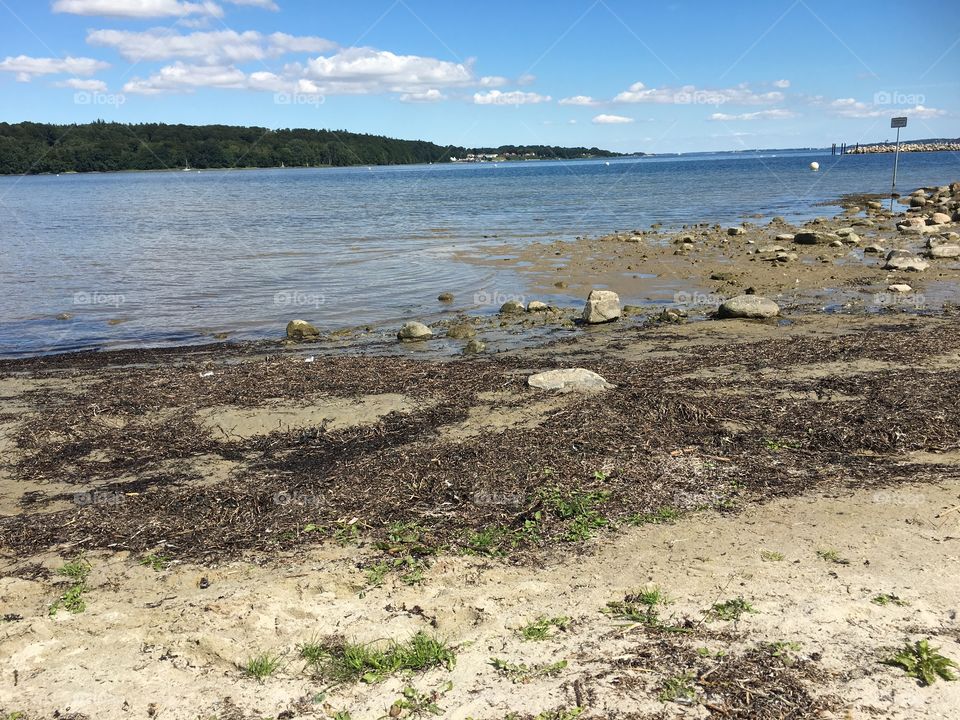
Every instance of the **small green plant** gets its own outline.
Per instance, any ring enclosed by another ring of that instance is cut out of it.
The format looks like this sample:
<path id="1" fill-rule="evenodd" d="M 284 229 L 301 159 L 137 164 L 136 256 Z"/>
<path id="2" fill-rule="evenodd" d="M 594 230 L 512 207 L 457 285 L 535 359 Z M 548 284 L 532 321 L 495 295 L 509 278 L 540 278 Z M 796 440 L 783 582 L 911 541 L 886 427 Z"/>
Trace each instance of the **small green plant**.
<path id="1" fill-rule="evenodd" d="M 148 567 L 157 572 L 164 570 L 169 566 L 171 561 L 168 557 L 161 555 L 148 554 L 140 559 L 140 565 Z"/>
<path id="2" fill-rule="evenodd" d="M 761 550 L 760 555 L 761 559 L 766 562 L 777 562 L 782 561 L 786 558 L 783 553 L 776 551 L 765 550 Z"/>
<path id="3" fill-rule="evenodd" d="M 717 619 L 727 621 L 735 621 L 740 619 L 743 614 L 756 612 L 752 605 L 741 597 L 737 597 L 723 602 L 714 604 L 709 611 L 710 616 Z"/>
<path id="4" fill-rule="evenodd" d="M 534 720 L 575 720 L 584 712 L 584 708 L 580 707 L 575 707 L 570 709 L 561 708 L 540 713 L 536 716 Z"/>
<path id="5" fill-rule="evenodd" d="M 73 613 L 83 612 L 86 608 L 84 596 L 88 589 L 86 582 L 92 566 L 83 556 L 79 556 L 73 560 L 65 564 L 55 572 L 59 575 L 68 578 L 72 583 L 51 606 L 49 613 L 53 617 L 61 607 Z"/>
<path id="6" fill-rule="evenodd" d="M 637 513 L 628 517 L 628 522 L 633 525 L 640 526 L 648 524 L 675 524 L 682 516 L 684 511 L 668 506 L 663 506 L 650 513 Z"/>
<path id="7" fill-rule="evenodd" d="M 527 683 L 536 678 L 556 675 L 567 666 L 567 661 L 560 661 L 555 663 L 530 666 L 526 664 L 511 663 L 498 658 L 491 658 L 490 663 L 500 674 L 509 678 L 514 684 Z"/>
<path id="8" fill-rule="evenodd" d="M 692 702 L 696 697 L 697 692 L 696 687 L 693 683 L 693 675 L 689 673 L 671 677 L 665 680 L 660 693 L 658 697 L 661 702 Z"/>
<path id="9" fill-rule="evenodd" d="M 381 587 L 388 574 L 396 573 L 404 584 L 411 585 L 422 585 L 424 572 L 428 564 L 424 559 L 408 555 L 404 556 L 385 561 L 379 562 L 367 568 L 365 572 L 366 580 L 365 590 Z"/>
<path id="10" fill-rule="evenodd" d="M 699 647 L 695 649 L 698 655 L 699 656 L 705 658 L 720 658 L 725 657 L 727 653 L 723 650 L 713 651 L 706 647 Z"/>
<path id="11" fill-rule="evenodd" d="M 432 691 L 428 693 L 424 693 L 411 686 L 405 687 L 402 691 L 402 697 L 393 702 L 387 717 L 398 717 L 406 710 L 406 717 L 422 717 L 428 715 L 439 715 L 443 712 L 438 703 L 444 694 L 453 688 L 453 684 L 450 680 L 441 689 Z"/>
<path id="12" fill-rule="evenodd" d="M 464 553 L 472 555 L 478 555 L 491 557 L 503 554 L 500 548 L 502 542 L 507 534 L 507 530 L 502 526 L 497 525 L 482 529 L 471 533 L 467 538 L 464 544 Z"/>
<path id="13" fill-rule="evenodd" d="M 603 491 L 586 492 L 578 491 L 564 492 L 556 487 L 541 491 L 541 497 L 546 507 L 561 520 L 567 522 L 567 527 L 562 536 L 564 540 L 572 542 L 581 542 L 592 538 L 594 530 L 609 526 L 609 520 L 601 514 L 598 508 L 608 500 L 610 493 Z"/>
<path id="14" fill-rule="evenodd" d="M 770 652 L 771 657 L 779 659 L 784 665 L 791 666 L 796 662 L 796 655 L 802 648 L 802 644 L 795 641 L 776 641 L 766 645 L 767 650 Z"/>
<path id="15" fill-rule="evenodd" d="M 824 561 L 842 565 L 849 565 L 850 561 L 840 556 L 839 551 L 832 549 L 820 549 L 816 551 L 817 556 Z"/>
<path id="16" fill-rule="evenodd" d="M 353 643 L 341 640 L 322 642 L 313 641 L 299 647 L 301 656 L 309 662 L 318 674 L 340 681 L 362 681 L 368 683 L 378 682 L 399 671 L 418 671 L 440 666 L 452 669 L 456 661 L 454 651 L 443 641 L 420 631 L 405 642 L 392 642 L 385 647 Z"/>
<path id="17" fill-rule="evenodd" d="M 910 603 L 893 594 L 886 593 L 882 593 L 871 598 L 871 602 L 877 605 L 882 606 L 892 605 L 899 606 L 908 606 Z"/>
<path id="18" fill-rule="evenodd" d="M 521 628 L 519 632 L 523 639 L 529 641 L 539 641 L 547 639 L 553 636 L 552 628 L 556 628 L 561 631 L 565 631 L 569 626 L 572 621 L 570 617 L 559 617 L 549 618 L 542 616 L 536 620 Z"/>
<path id="19" fill-rule="evenodd" d="M 922 639 L 912 644 L 907 644 L 899 653 L 884 661 L 885 664 L 901 667 L 910 676 L 919 680 L 921 684 L 927 686 L 931 685 L 939 678 L 948 681 L 955 681 L 957 677 L 952 670 L 959 667 L 956 662 L 942 655 L 938 652 L 940 648 L 932 647 L 927 639 Z"/>
<path id="20" fill-rule="evenodd" d="M 652 628 L 674 632 L 687 632 L 684 628 L 664 622 L 659 613 L 660 607 L 668 604 L 670 600 L 660 588 L 653 586 L 646 589 L 627 594 L 622 601 L 610 601 L 602 611 L 616 619 L 639 624 Z"/>
<path id="21" fill-rule="evenodd" d="M 266 653 L 262 653 L 253 657 L 249 658 L 244 668 L 245 673 L 261 682 L 267 677 L 273 674 L 280 667 L 280 657 Z"/>

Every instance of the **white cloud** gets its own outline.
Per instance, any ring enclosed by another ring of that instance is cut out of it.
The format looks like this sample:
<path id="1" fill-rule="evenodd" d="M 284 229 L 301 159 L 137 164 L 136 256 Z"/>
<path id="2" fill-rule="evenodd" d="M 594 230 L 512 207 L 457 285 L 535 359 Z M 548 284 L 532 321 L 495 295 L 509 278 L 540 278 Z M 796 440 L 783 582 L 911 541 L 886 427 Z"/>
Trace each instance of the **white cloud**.
<path id="1" fill-rule="evenodd" d="M 916 104 L 912 107 L 894 107 L 884 104 L 870 104 L 858 101 L 853 98 L 841 98 L 831 102 L 828 107 L 831 113 L 840 117 L 858 119 L 892 117 L 901 115 L 920 119 L 929 119 L 943 116 L 947 114 L 945 110 L 927 107 L 921 103 Z"/>
<path id="2" fill-rule="evenodd" d="M 781 79 L 773 82 L 773 86 L 781 89 L 785 89 L 790 87 L 791 83 L 788 79 Z"/>
<path id="3" fill-rule="evenodd" d="M 492 90 L 485 93 L 474 93 L 473 98 L 474 104 L 483 105 L 512 105 L 535 104 L 549 102 L 551 97 L 532 92 L 514 91 L 506 92 L 502 92 L 498 90 Z"/>
<path id="4" fill-rule="evenodd" d="M 219 5 L 208 0 L 201 2 L 188 2 L 181 0 L 55 0 L 52 8 L 54 12 L 91 16 L 103 16 L 137 18 L 184 17 L 191 15 L 205 15 L 220 17 L 224 14 Z"/>
<path id="5" fill-rule="evenodd" d="M 227 2 L 234 5 L 255 7 L 273 11 L 278 11 L 279 9 L 278 5 L 272 0 L 225 0 Z"/>
<path id="6" fill-rule="evenodd" d="M 592 119 L 593 124 L 622 124 L 633 123 L 634 119 L 629 117 L 611 114 L 599 114 Z"/>
<path id="7" fill-rule="evenodd" d="M 85 91 L 105 93 L 107 90 L 107 86 L 105 82 L 101 80 L 91 79 L 71 78 L 54 84 L 58 87 L 62 87 Z"/>
<path id="8" fill-rule="evenodd" d="M 734 121 L 741 120 L 745 121 L 762 120 L 781 120 L 790 119 L 796 117 L 797 113 L 789 110 L 781 109 L 771 109 L 747 113 L 737 114 L 715 113 L 708 118 L 713 121 Z"/>
<path id="9" fill-rule="evenodd" d="M 234 89 L 248 87 L 247 76 L 237 68 L 230 66 L 192 65 L 178 62 L 173 65 L 163 67 L 155 74 L 146 79 L 135 78 L 124 85 L 124 92 L 139 94 L 158 94 L 164 92 L 189 92 L 202 87 L 225 88 Z"/>
<path id="10" fill-rule="evenodd" d="M 505 77 L 499 76 L 485 76 L 480 78 L 479 85 L 483 87 L 501 87 L 508 84 L 509 80 Z"/>
<path id="11" fill-rule="evenodd" d="M 601 103 L 590 96 L 580 95 L 564 98 L 558 101 L 560 105 L 581 106 L 595 106 Z"/>
<path id="12" fill-rule="evenodd" d="M 310 36 L 294 36 L 283 33 L 274 33 L 268 36 L 255 31 L 238 32 L 231 30 L 196 32 L 183 35 L 164 28 L 156 28 L 142 32 L 111 30 L 95 30 L 88 33 L 87 40 L 90 45 L 113 48 L 128 60 L 163 60 L 175 58 L 199 59 L 208 64 L 228 62 L 238 63 L 263 59 L 267 57 L 299 52 L 323 52 L 335 47 L 335 43 L 322 38 Z"/>
<path id="13" fill-rule="evenodd" d="M 21 55 L 16 57 L 6 57 L 0 64 L 0 71 L 16 73 L 16 80 L 23 82 L 27 82 L 40 75 L 55 74 L 67 74 L 83 76 L 92 75 L 98 71 L 110 67 L 109 63 L 89 58 L 77 58 L 71 57 L 61 58 L 35 58 Z"/>
<path id="14" fill-rule="evenodd" d="M 460 86 L 475 82 L 470 65 L 414 55 L 401 55 L 371 48 L 348 48 L 328 57 L 322 56 L 311 59 L 303 69 L 296 65 L 288 66 L 288 73 L 295 73 L 302 70 L 303 77 L 317 82 L 329 94 L 362 94 L 386 92 L 411 93 L 427 89 Z"/>
<path id="15" fill-rule="evenodd" d="M 429 90 L 402 94 L 399 99 L 403 102 L 420 103 L 438 102 L 446 98 L 438 89 L 427 89 Z"/>
<path id="16" fill-rule="evenodd" d="M 676 88 L 669 87 L 655 88 L 647 88 L 641 81 L 631 85 L 629 89 L 615 96 L 614 102 L 623 103 L 690 104 L 720 105 L 728 103 L 742 105 L 772 104 L 784 100 L 784 94 L 778 91 L 758 93 L 750 89 L 745 83 L 732 88 L 714 89 L 700 89 L 693 85 L 686 85 Z"/>

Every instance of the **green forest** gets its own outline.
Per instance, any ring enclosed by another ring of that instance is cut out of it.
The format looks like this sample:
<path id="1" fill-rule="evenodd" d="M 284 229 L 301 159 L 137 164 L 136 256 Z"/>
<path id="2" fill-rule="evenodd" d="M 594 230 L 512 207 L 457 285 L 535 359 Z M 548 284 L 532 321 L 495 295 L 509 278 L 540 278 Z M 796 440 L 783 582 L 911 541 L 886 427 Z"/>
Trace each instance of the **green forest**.
<path id="1" fill-rule="evenodd" d="M 0 174 L 27 174 L 137 170 L 158 170 L 188 167 L 199 169 L 241 167 L 308 167 L 429 163 L 450 162 L 451 157 L 463 158 L 472 153 L 502 153 L 511 158 L 529 155 L 544 159 L 570 159 L 592 157 L 615 157 L 621 154 L 593 148 L 568 148 L 549 146 L 504 146 L 500 148 L 482 148 L 444 147 L 427 141 L 403 140 L 339 130 L 277 129 L 215 125 L 122 124 L 98 121 L 90 124 L 58 125 L 25 122 L 16 124 L 0 123 Z"/>

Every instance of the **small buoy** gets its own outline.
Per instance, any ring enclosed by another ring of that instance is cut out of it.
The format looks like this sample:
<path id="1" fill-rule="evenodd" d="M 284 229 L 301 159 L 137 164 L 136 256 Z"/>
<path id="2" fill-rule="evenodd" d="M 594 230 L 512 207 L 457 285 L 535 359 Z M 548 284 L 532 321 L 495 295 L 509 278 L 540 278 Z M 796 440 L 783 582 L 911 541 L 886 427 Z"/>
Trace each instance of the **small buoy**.
<path id="1" fill-rule="evenodd" d="M 810 163 L 810 169 L 815 172 L 819 170 L 819 166 L 820 167 L 818 162 L 815 161 Z"/>

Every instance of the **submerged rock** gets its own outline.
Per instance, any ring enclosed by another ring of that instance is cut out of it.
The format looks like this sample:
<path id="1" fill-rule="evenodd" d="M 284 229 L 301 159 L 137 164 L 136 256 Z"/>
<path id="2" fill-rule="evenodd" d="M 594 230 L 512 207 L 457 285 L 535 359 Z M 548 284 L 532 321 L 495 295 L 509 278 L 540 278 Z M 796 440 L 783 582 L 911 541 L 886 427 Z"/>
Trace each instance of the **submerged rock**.
<path id="1" fill-rule="evenodd" d="M 723 318 L 766 318 L 773 317 L 779 314 L 779 306 L 774 302 L 764 297 L 756 295 L 741 295 L 730 299 L 721 304 L 718 310 L 719 316 Z"/>
<path id="2" fill-rule="evenodd" d="M 438 295 L 438 301 L 445 303 L 452 303 L 454 300 L 454 295 L 449 292 L 443 292 Z"/>
<path id="3" fill-rule="evenodd" d="M 501 305 L 499 312 L 502 314 L 516 314 L 525 312 L 525 306 L 519 300 L 511 299 Z"/>
<path id="4" fill-rule="evenodd" d="M 297 341 L 314 340 L 318 338 L 320 334 L 319 330 L 307 321 L 300 319 L 294 319 L 289 322 L 286 327 L 286 334 L 289 339 Z"/>
<path id="5" fill-rule="evenodd" d="M 404 324 L 399 331 L 397 335 L 398 339 L 402 341 L 421 341 L 426 340 L 432 337 L 432 332 L 429 327 L 422 323 L 417 321 L 411 321 Z"/>
<path id="6" fill-rule="evenodd" d="M 588 296 L 581 318 L 587 323 L 594 324 L 604 323 L 619 319 L 621 312 L 619 296 L 615 292 L 606 290 L 592 290 Z"/>
<path id="7" fill-rule="evenodd" d="M 473 339 L 466 344 L 463 350 L 464 354 L 478 354 L 484 352 L 486 347 L 482 341 Z"/>
<path id="8" fill-rule="evenodd" d="M 532 387 L 549 390 L 571 391 L 576 390 L 605 390 L 615 387 L 595 372 L 582 368 L 575 368 L 571 369 L 564 369 L 552 370 L 532 375 L 528 378 L 528 384 Z"/>

